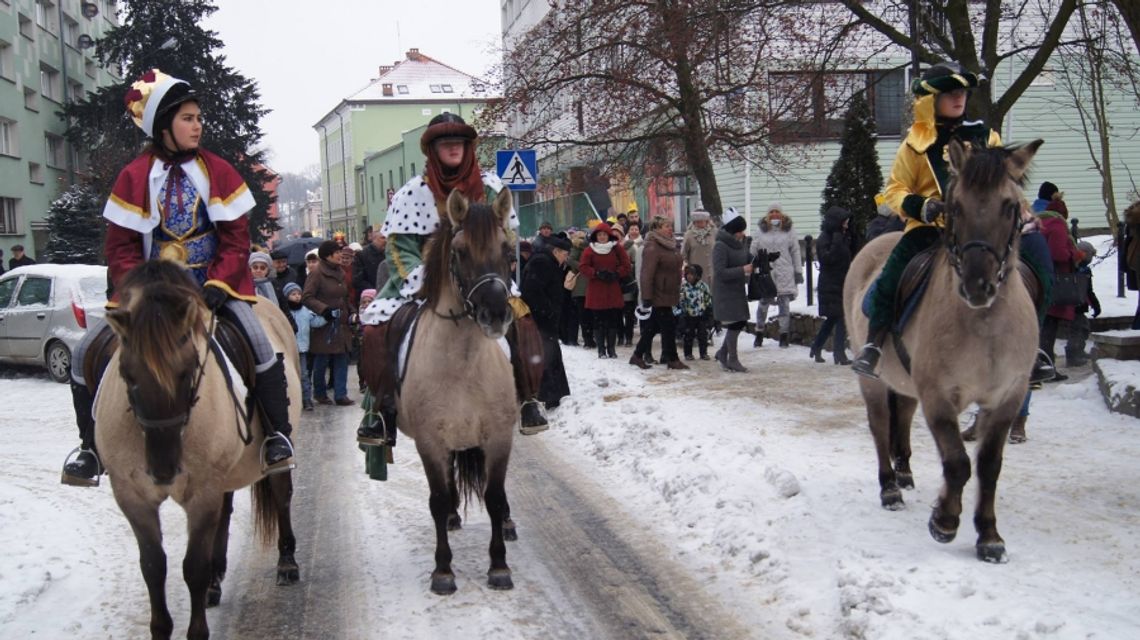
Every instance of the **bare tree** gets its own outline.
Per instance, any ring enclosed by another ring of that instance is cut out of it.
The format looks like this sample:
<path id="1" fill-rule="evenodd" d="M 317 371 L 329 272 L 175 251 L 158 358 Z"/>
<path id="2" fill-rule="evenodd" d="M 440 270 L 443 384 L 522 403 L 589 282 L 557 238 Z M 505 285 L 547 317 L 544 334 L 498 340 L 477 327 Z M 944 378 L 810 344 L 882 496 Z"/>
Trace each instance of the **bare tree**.
<path id="1" fill-rule="evenodd" d="M 1000 96 L 993 95 L 993 83 L 985 83 L 974 92 L 969 107 L 971 117 L 982 117 L 993 128 L 1000 129 L 1005 116 L 1043 69 L 1053 52 L 1062 42 L 1066 27 L 1078 4 L 1078 0 L 1036 0 L 1045 18 L 1040 29 L 1012 29 L 1014 35 L 1003 34 L 1003 27 L 1016 26 L 1029 14 L 1028 10 L 1035 0 L 1022 0 L 1015 3 L 987 0 L 983 3 L 967 0 L 890 0 L 871 2 L 860 0 L 842 0 L 842 4 L 864 24 L 885 36 L 894 43 L 910 51 L 916 59 L 930 65 L 950 58 L 968 69 L 993 78 L 999 66 L 1016 56 L 1029 56 L 1024 66 Z M 1118 0 L 1124 4 L 1135 4 L 1137 0 Z M 981 42 L 975 36 L 980 29 Z"/>
<path id="2" fill-rule="evenodd" d="M 1111 141 L 1115 137 L 1134 138 L 1140 130 L 1118 131 L 1108 115 L 1113 98 L 1120 100 L 1122 96 L 1135 96 L 1134 108 L 1140 108 L 1140 94 L 1136 90 L 1140 73 L 1129 54 L 1127 24 L 1108 0 L 1081 4 L 1077 9 L 1074 24 L 1081 42 L 1063 48 L 1066 55 L 1057 56 L 1053 63 L 1060 73 L 1055 75 L 1067 101 L 1066 107 L 1074 109 L 1078 117 L 1071 127 L 1083 135 L 1091 161 L 1102 178 L 1101 196 L 1105 206 L 1106 222 L 1115 235 L 1119 221 L 1116 204 Z"/>
<path id="3" fill-rule="evenodd" d="M 719 217 L 722 207 L 712 161 L 729 158 L 742 159 L 771 168 L 789 149 L 778 144 L 781 128 L 804 119 L 803 109 L 840 108 L 849 94 L 826 105 L 816 104 L 814 82 L 789 82 L 773 87 L 772 72 L 815 72 L 841 64 L 863 64 L 839 54 L 860 40 L 846 13 L 804 3 L 749 0 L 588 0 L 554 3 L 548 15 L 505 54 L 503 100 L 487 112 L 490 118 L 506 119 L 521 110 L 526 126 L 515 135 L 521 143 L 556 150 L 571 147 L 578 158 L 618 160 L 626 169 L 647 166 L 660 175 L 691 173 L 699 184 L 704 208 Z"/>
<path id="4" fill-rule="evenodd" d="M 1138 53 L 1140 53 L 1140 3 L 1135 0 L 1112 0 L 1112 4 L 1114 4 L 1120 13 L 1123 20 L 1130 32 Z"/>

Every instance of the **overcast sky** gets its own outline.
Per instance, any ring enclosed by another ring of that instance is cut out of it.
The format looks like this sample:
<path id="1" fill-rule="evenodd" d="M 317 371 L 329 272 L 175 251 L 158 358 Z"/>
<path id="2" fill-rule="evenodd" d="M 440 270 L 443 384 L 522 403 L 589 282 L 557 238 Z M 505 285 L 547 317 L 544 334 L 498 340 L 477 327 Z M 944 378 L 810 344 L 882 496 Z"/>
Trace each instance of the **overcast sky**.
<path id="1" fill-rule="evenodd" d="M 497 62 L 492 49 L 500 44 L 500 6 L 498 0 L 317 0 L 216 0 L 217 11 L 205 25 L 220 34 L 228 64 L 259 85 L 263 105 L 272 111 L 261 121 L 272 168 L 280 172 L 298 172 L 319 162 L 319 143 L 313 125 L 344 98 L 357 91 L 378 75 L 378 67 L 404 58 L 408 48 L 418 47 L 420 52 L 467 73 L 481 76 Z"/>

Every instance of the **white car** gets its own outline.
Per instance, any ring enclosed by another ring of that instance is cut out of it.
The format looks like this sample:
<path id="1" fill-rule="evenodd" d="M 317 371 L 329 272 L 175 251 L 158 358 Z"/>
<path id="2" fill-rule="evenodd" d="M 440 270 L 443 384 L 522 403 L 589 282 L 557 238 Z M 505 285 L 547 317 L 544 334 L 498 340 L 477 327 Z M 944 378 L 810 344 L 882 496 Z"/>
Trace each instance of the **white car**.
<path id="1" fill-rule="evenodd" d="M 106 266 L 37 264 L 17 268 L 0 275 L 0 362 L 44 365 L 55 382 L 69 382 L 72 353 L 91 324 L 105 313 L 107 283 Z"/>

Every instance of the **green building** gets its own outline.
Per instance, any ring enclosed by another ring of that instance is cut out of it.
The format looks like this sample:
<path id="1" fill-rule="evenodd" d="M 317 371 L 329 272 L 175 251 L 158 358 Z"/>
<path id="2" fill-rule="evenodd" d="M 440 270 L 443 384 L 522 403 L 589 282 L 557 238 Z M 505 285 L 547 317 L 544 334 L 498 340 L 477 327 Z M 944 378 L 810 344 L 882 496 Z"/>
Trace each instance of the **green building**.
<path id="1" fill-rule="evenodd" d="M 362 240 L 369 225 L 382 222 L 387 205 L 387 191 L 398 189 L 406 180 L 422 171 L 424 159 L 419 149 L 419 135 L 430 118 L 445 112 L 456 113 L 471 123 L 489 98 L 488 87 L 483 81 L 437 61 L 412 48 L 406 53 L 406 59 L 379 68 L 379 76 L 362 89 L 344 99 L 314 126 L 319 136 L 321 176 L 326 238 L 336 231 L 344 231 L 349 241 Z"/>
<path id="2" fill-rule="evenodd" d="M 84 97 L 88 91 L 121 81 L 96 64 L 94 42 L 117 24 L 115 0 L 84 1 L 76 0 L 0 0 L 0 246 L 8 259 L 12 245 L 23 245 L 29 256 L 36 257 L 48 240 L 45 219 L 52 201 L 85 171 L 89 158 L 64 140 L 65 124 L 56 114 L 70 101 Z"/>

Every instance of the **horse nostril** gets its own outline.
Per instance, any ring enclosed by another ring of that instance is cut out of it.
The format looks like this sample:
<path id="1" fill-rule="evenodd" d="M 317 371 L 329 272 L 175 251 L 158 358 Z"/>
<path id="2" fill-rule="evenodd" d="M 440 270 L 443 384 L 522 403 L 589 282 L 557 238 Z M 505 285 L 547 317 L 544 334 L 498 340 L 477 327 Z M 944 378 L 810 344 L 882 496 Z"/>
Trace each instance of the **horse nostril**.
<path id="1" fill-rule="evenodd" d="M 992 283 L 987 283 L 985 289 L 987 297 L 993 297 L 996 293 L 996 286 Z"/>

